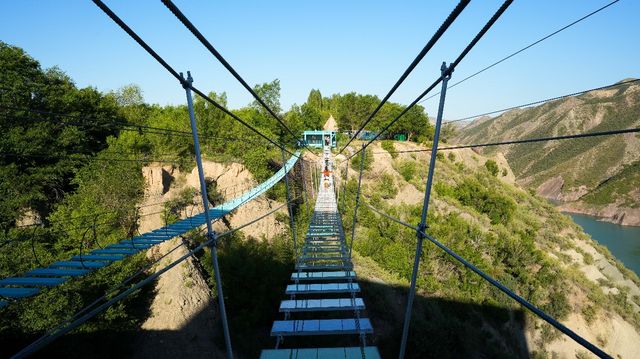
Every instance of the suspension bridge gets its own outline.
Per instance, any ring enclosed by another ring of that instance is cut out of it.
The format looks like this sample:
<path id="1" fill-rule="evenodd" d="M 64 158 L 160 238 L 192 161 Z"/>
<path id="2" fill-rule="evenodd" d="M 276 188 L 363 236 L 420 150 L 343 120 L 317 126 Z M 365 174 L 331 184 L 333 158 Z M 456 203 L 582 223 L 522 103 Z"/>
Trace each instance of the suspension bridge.
<path id="1" fill-rule="evenodd" d="M 120 241 L 102 248 L 93 250 L 87 253 L 80 253 L 66 261 L 60 261 L 53 263 L 46 267 L 34 269 L 21 276 L 5 278 L 0 281 L 0 297 L 13 301 L 29 297 L 37 294 L 44 288 L 49 288 L 57 286 L 72 278 L 80 277 L 119 261 L 175 237 L 183 235 L 206 224 L 206 214 L 203 212 L 149 232 Z M 300 156 L 299 151 L 288 160 L 286 164 L 275 174 L 266 181 L 235 198 L 215 207 L 208 209 L 208 215 L 211 220 L 216 220 L 221 218 L 263 194 L 281 180 L 286 174 L 285 170 L 290 171 L 297 162 Z M 10 304 L 8 300 L 0 300 L 0 308 Z"/>
<path id="2" fill-rule="evenodd" d="M 315 207 L 302 248 L 298 253 L 295 270 L 291 275 L 292 284 L 286 286 L 285 293 L 290 299 L 281 301 L 279 310 L 284 314 L 284 320 L 274 321 L 271 332 L 277 339 L 276 349 L 263 350 L 260 358 L 267 359 L 310 358 L 380 358 L 377 347 L 366 346 L 366 335 L 374 332 L 370 319 L 361 317 L 361 312 L 366 308 L 363 299 L 357 296 L 360 291 L 351 259 L 351 247 L 347 247 L 340 213 L 338 211 L 334 179 L 329 170 L 333 162 L 330 158 L 330 149 L 325 146 L 323 160 L 327 167 L 319 186 Z M 352 347 L 319 348 L 277 349 L 288 336 L 319 336 L 321 335 L 357 335 L 360 340 L 360 346 Z M 323 314 L 331 319 L 293 319 L 293 315 L 303 317 L 306 313 L 314 316 Z M 345 318 L 341 313 L 353 313 L 353 317 Z M 333 318 L 330 314 L 337 314 L 338 318 Z"/>
<path id="3" fill-rule="evenodd" d="M 107 6 L 101 0 L 92 0 L 100 9 L 176 79 L 185 91 L 192 132 L 181 135 L 192 135 L 204 211 L 153 231 L 126 239 L 102 248 L 98 248 L 0 281 L 0 308 L 72 280 L 80 280 L 86 275 L 178 236 L 206 230 L 206 240 L 176 260 L 136 283 L 130 278 L 48 332 L 13 357 L 20 358 L 32 355 L 61 336 L 73 330 L 137 290 L 151 283 L 168 270 L 207 247 L 211 248 L 221 326 L 223 330 L 227 358 L 233 358 L 232 340 L 227 320 L 216 247 L 221 239 L 271 215 L 286 206 L 288 211 L 295 262 L 288 286 L 274 289 L 284 292 L 278 311 L 284 318 L 273 321 L 270 334 L 275 340 L 275 348 L 262 350 L 260 357 L 265 359 L 294 358 L 377 358 L 381 355 L 371 339 L 375 329 L 370 318 L 366 317 L 366 306 L 352 261 L 352 254 L 360 196 L 365 149 L 440 84 L 440 96 L 430 160 L 420 223 L 416 225 L 409 224 L 366 204 L 379 214 L 416 231 L 417 242 L 400 346 L 399 359 L 407 354 L 407 343 L 423 242 L 428 241 L 443 251 L 454 261 L 459 263 L 597 356 L 607 359 L 609 355 L 441 243 L 429 233 L 427 219 L 448 82 L 456 68 L 510 6 L 513 0 L 506 0 L 452 62 L 443 64 L 433 83 L 400 113 L 388 122 L 374 137 L 348 156 L 345 162 L 348 173 L 350 160 L 360 154 L 360 167 L 350 242 L 345 234 L 336 199 L 339 190 L 332 173 L 335 165 L 330 149 L 325 147 L 319 165 L 325 170 L 316 183 L 316 203 L 303 242 L 298 244 L 292 208 L 292 199 L 288 173 L 299 163 L 304 167 L 303 153 L 311 153 L 302 141 L 301 146 L 278 142 L 195 87 L 190 73 L 185 76 L 177 71 Z M 208 201 L 197 128 L 193 105 L 192 92 L 266 141 L 282 151 L 282 167 L 269 179 L 223 204 L 212 207 Z M 226 232 L 220 233 L 213 232 L 212 223 L 262 195 L 280 181 L 285 183 L 287 200 L 285 204 Z M 467 6 L 471 0 L 461 0 L 382 100 L 338 153 L 343 153 L 357 137 Z M 277 113 L 269 107 L 171 0 L 162 0 L 169 10 L 250 93 L 287 133 L 298 138 Z M 487 67 L 451 86 L 455 86 L 491 68 L 614 4 L 616 0 Z M 518 143 L 572 139 L 594 136 L 606 136 L 640 131 L 640 129 L 624 129 L 603 133 L 589 133 L 553 138 L 528 139 Z M 313 345 L 314 338 L 350 338 L 350 346 L 318 347 Z M 497 146 L 506 142 L 445 147 L 441 149 L 470 147 Z M 308 338 L 304 347 L 297 347 L 295 338 Z M 158 263 L 160 259 L 143 268 L 141 272 Z"/>

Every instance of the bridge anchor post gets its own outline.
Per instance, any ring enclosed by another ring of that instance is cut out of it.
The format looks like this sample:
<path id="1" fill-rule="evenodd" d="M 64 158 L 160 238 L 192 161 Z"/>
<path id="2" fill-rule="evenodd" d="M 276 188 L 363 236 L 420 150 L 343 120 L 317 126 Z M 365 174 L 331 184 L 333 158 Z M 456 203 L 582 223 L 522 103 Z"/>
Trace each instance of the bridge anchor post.
<path id="1" fill-rule="evenodd" d="M 436 158 L 438 147 L 447 87 L 448 82 L 451 77 L 451 71 L 444 61 L 441 66 L 442 85 L 436 121 L 428 174 L 421 217 L 421 221 L 416 232 L 417 240 L 415 255 L 410 287 L 408 295 L 407 304 L 403 327 L 399 357 L 400 359 L 404 359 L 406 348 L 407 340 L 416 288 L 416 283 L 423 243 L 425 236 L 424 232 L 427 227 L 427 215 L 436 163 Z"/>
<path id="2" fill-rule="evenodd" d="M 195 119 L 191 87 L 193 80 L 189 71 L 187 73 L 187 79 L 183 82 L 183 86 L 186 92 L 187 102 L 191 128 L 194 144 L 194 149 L 198 172 L 203 205 L 207 228 L 207 238 L 211 243 L 210 247 L 212 255 L 212 259 L 216 282 L 218 299 L 226 349 L 228 359 L 233 359 L 233 355 L 227 319 L 222 286 L 222 282 L 219 268 L 217 252 L 217 238 L 212 226 L 205 178 L 203 169 L 199 139 Z M 184 81 L 184 75 L 180 73 L 180 74 Z"/>

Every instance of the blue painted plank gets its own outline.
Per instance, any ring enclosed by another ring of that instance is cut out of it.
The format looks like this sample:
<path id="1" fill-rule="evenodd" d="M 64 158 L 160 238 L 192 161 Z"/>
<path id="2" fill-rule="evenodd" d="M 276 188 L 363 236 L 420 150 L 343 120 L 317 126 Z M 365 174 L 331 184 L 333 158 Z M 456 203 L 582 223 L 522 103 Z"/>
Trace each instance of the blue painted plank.
<path id="1" fill-rule="evenodd" d="M 108 254 L 106 255 L 112 254 L 116 254 L 131 255 L 135 254 L 139 252 L 139 250 L 133 249 L 121 249 L 110 247 L 112 248 L 106 247 L 108 248 L 97 250 L 95 250 L 90 253 L 95 254 Z"/>
<path id="2" fill-rule="evenodd" d="M 84 255 L 80 255 L 72 257 L 72 260 L 77 261 L 110 261 L 108 262 L 118 261 L 123 259 L 127 256 L 121 255 L 95 255 L 88 254 Z"/>
<path id="3" fill-rule="evenodd" d="M 13 277 L 11 278 L 6 278 L 0 281 L 0 286 L 45 286 L 49 287 L 56 286 L 66 281 L 69 278 L 63 278 L 29 277 Z"/>
<path id="4" fill-rule="evenodd" d="M 358 310 L 363 310 L 365 307 L 364 302 L 362 298 L 356 298 L 352 300 L 351 298 L 336 298 L 332 299 L 316 299 L 294 300 L 285 300 L 280 303 L 280 312 L 306 312 L 329 311 Z"/>
<path id="5" fill-rule="evenodd" d="M 296 267 L 297 270 L 349 270 L 353 269 L 353 265 L 349 263 L 345 264 L 333 265 L 318 264 L 316 265 L 302 264 L 297 264 Z"/>
<path id="6" fill-rule="evenodd" d="M 297 359 L 296 356 L 292 355 L 292 350 L 290 349 L 270 349 L 268 350 L 262 350 L 260 357 L 260 359 Z"/>
<path id="7" fill-rule="evenodd" d="M 341 241 L 337 241 L 339 242 L 331 243 L 318 242 L 304 243 L 303 245 L 303 249 L 306 250 L 311 251 L 318 250 L 331 249 L 336 250 L 345 249 L 347 248 L 345 244 Z"/>
<path id="8" fill-rule="evenodd" d="M 32 296 L 41 291 L 37 288 L 0 288 L 0 297 L 15 299 L 24 298 Z"/>
<path id="9" fill-rule="evenodd" d="M 344 279 L 355 278 L 355 271 L 332 271 L 330 272 L 294 272 L 291 276 L 291 280 L 333 280 Z"/>
<path id="10" fill-rule="evenodd" d="M 39 268 L 26 273 L 25 276 L 44 276 L 71 277 L 80 276 L 86 274 L 90 272 L 90 270 L 84 269 L 65 269 L 43 268 Z"/>
<path id="11" fill-rule="evenodd" d="M 348 348 L 345 348 L 345 359 L 360 359 L 364 358 L 371 359 L 380 359 L 381 357 L 377 347 L 363 347 L 365 348 L 357 347 L 352 347 Z M 323 356 L 319 350 L 318 355 L 318 359 L 329 359 L 329 356 Z M 364 350 L 364 355 L 362 353 Z"/>
<path id="12" fill-rule="evenodd" d="M 335 255 L 346 254 L 346 251 L 342 249 L 338 248 L 317 248 L 313 249 L 303 248 L 303 250 L 302 254 L 306 256 L 314 254 L 331 254 Z"/>
<path id="13" fill-rule="evenodd" d="M 132 240 L 141 239 L 145 239 L 154 240 L 152 239 L 161 240 L 165 240 L 171 238 L 173 238 L 173 233 L 153 233 L 149 232 L 151 233 L 146 233 L 139 236 L 133 237 Z"/>
<path id="14" fill-rule="evenodd" d="M 82 262 L 78 261 L 59 261 L 49 266 L 52 268 L 87 268 L 94 269 L 101 268 L 111 263 L 109 262 L 105 262 L 99 261 L 101 262 L 86 261 Z"/>
<path id="15" fill-rule="evenodd" d="M 352 318 L 346 319 L 328 319 L 294 320 L 274 321 L 271 332 L 271 336 L 295 336 L 318 335 L 337 335 L 360 334 L 368 334 L 374 331 L 368 318 L 363 318 L 359 320 L 360 332 L 356 328 L 356 319 Z"/>
<path id="16" fill-rule="evenodd" d="M 133 246 L 129 244 L 116 244 L 108 247 L 106 248 L 113 249 L 134 249 L 141 250 L 139 251 L 145 250 L 153 246 L 154 245 L 150 245 L 146 244 L 142 245 L 143 244 Z"/>
<path id="17" fill-rule="evenodd" d="M 286 289 L 285 294 L 306 294 L 319 293 L 317 294 L 326 293 L 344 293 L 359 292 L 360 290 L 358 283 L 323 283 L 319 284 L 315 283 L 316 284 L 295 284 L 287 285 Z"/>
<path id="18" fill-rule="evenodd" d="M 311 261 L 345 261 L 349 259 L 348 257 L 342 256 L 328 256 L 324 255 L 326 256 L 303 256 L 299 257 L 299 260 L 304 262 Z"/>
<path id="19" fill-rule="evenodd" d="M 131 241 L 135 242 L 140 241 L 149 241 L 162 242 L 172 238 L 174 237 L 171 235 L 159 235 L 155 236 L 151 235 L 148 236 L 144 235 L 142 236 L 134 237 L 134 238 L 129 241 Z"/>
<path id="20" fill-rule="evenodd" d="M 184 231 L 176 229 L 169 229 L 165 227 L 158 229 L 151 232 L 149 233 L 156 235 L 175 235 L 183 233 Z"/>
<path id="21" fill-rule="evenodd" d="M 164 242 L 164 240 L 134 240 L 134 244 L 137 245 L 137 244 L 141 244 L 146 245 L 144 244 L 151 245 L 155 245 Z"/>

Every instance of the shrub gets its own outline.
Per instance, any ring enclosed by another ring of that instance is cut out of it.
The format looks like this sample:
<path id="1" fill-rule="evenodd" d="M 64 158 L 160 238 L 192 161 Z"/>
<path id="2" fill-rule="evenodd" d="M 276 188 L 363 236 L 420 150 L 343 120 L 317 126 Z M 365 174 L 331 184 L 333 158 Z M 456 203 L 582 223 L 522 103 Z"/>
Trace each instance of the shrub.
<path id="1" fill-rule="evenodd" d="M 165 223 L 170 224 L 176 221 L 181 218 L 181 211 L 187 207 L 194 204 L 195 189 L 191 187 L 187 187 L 178 194 L 178 196 L 164 203 L 164 210 L 162 214 L 162 218 Z"/>
<path id="2" fill-rule="evenodd" d="M 402 176 L 407 182 L 411 181 L 415 175 L 417 169 L 416 167 L 416 163 L 412 161 L 403 161 L 399 166 L 399 172 Z"/>
<path id="3" fill-rule="evenodd" d="M 488 160 L 485 162 L 485 166 L 490 173 L 494 176 L 497 176 L 499 170 L 498 166 L 496 162 L 492 160 Z"/>
<path id="4" fill-rule="evenodd" d="M 456 198 L 456 194 L 455 189 L 451 186 L 445 183 L 441 182 L 436 182 L 434 185 L 435 192 L 440 196 L 445 197 Z"/>
<path id="5" fill-rule="evenodd" d="M 384 140 L 381 142 L 381 146 L 385 151 L 389 152 L 392 158 L 395 158 L 399 155 L 394 151 L 396 151 L 393 141 L 389 140 Z"/>
<path id="6" fill-rule="evenodd" d="M 592 255 L 590 253 L 584 252 L 583 255 L 583 262 L 588 265 L 590 265 L 594 263 L 594 259 Z"/>
<path id="7" fill-rule="evenodd" d="M 451 152 L 449 152 L 448 157 L 448 158 L 451 162 L 455 162 L 456 158 L 455 153 Z"/>
<path id="8" fill-rule="evenodd" d="M 373 161 L 373 154 L 370 148 L 368 146 L 365 150 L 365 158 L 363 166 L 364 171 L 365 170 L 369 170 Z M 356 154 L 351 160 L 351 165 L 354 170 L 359 171 L 360 167 L 360 165 L 361 153 Z"/>
<path id="9" fill-rule="evenodd" d="M 381 178 L 379 183 L 377 187 L 378 192 L 383 199 L 389 199 L 394 197 L 398 194 L 398 189 L 392 176 L 388 173 L 384 173 Z"/>
<path id="10" fill-rule="evenodd" d="M 596 319 L 597 311 L 596 313 L 596 308 L 594 306 L 588 305 L 589 306 L 585 306 L 582 310 L 582 313 L 585 320 L 588 324 L 590 324 Z"/>
<path id="11" fill-rule="evenodd" d="M 474 207 L 480 212 L 486 214 L 489 218 L 492 224 L 509 222 L 516 208 L 515 202 L 509 198 L 483 186 L 477 179 L 466 179 L 455 188 L 455 197 L 464 205 Z"/>

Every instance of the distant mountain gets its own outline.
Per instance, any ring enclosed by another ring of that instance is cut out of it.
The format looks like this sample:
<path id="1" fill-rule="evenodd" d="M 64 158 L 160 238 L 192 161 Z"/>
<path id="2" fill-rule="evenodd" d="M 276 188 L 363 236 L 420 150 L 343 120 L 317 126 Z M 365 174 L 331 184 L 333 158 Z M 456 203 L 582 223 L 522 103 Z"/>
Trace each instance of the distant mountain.
<path id="1" fill-rule="evenodd" d="M 521 185 L 535 189 L 540 195 L 553 200 L 564 202 L 563 209 L 601 216 L 618 223 L 630 225 L 640 225 L 640 134 L 621 135 L 505 146 L 483 149 L 489 152 L 503 152 Z M 463 144 L 562 135 L 640 127 L 640 81 L 604 90 L 593 91 L 577 96 L 550 102 L 534 107 L 512 110 L 494 118 L 486 117 L 477 120 L 460 130 L 455 140 Z"/>

